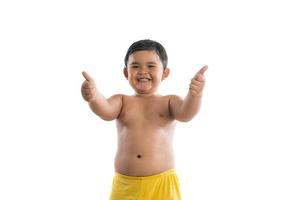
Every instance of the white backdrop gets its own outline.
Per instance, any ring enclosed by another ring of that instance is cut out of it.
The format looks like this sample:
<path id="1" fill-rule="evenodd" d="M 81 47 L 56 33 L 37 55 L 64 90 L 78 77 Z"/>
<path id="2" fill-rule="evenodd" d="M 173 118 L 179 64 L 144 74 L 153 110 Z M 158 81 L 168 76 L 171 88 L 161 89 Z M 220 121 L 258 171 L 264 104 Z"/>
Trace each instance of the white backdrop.
<path id="1" fill-rule="evenodd" d="M 72 1 L 62 0 L 42 1 L 0 0 L 0 87 L 1 91 L 0 106 L 0 200 L 28 199 L 33 200 L 87 200 L 107 200 L 109 195 L 114 171 L 113 165 L 117 139 L 115 123 L 103 121 L 91 112 L 81 96 L 80 89 L 83 79 L 80 71 L 85 70 L 93 76 L 101 92 L 107 97 L 117 93 L 133 94 L 132 90 L 122 73 L 123 60 L 128 47 L 136 40 L 145 39 L 157 40 L 165 46 L 169 56 L 170 77 L 161 84 L 160 93 L 164 95 L 169 94 L 186 95 L 190 80 L 204 64 L 208 64 L 207 79 L 201 111 L 190 123 L 178 123 L 174 140 L 176 167 L 181 186 L 183 200 L 215 200 L 226 199 L 235 200 L 300 199 L 300 138 L 299 115 L 300 111 L 299 78 L 300 56 L 299 6 L 293 1 L 212 1 L 153 1 L 130 0 L 124 1 Z"/>

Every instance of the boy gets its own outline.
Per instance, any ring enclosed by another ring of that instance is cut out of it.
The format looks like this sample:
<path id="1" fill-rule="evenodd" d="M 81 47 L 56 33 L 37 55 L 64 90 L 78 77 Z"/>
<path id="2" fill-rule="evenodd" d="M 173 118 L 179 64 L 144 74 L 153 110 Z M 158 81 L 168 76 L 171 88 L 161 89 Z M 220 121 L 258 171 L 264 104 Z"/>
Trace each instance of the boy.
<path id="1" fill-rule="evenodd" d="M 86 80 L 83 82 L 81 90 L 83 98 L 87 101 L 92 111 L 101 118 L 108 121 L 116 119 L 118 134 L 118 147 L 115 159 L 115 175 L 113 181 L 110 200 L 181 200 L 178 178 L 175 171 L 172 141 L 176 121 L 186 122 L 192 119 L 196 115 L 200 108 L 202 93 L 205 81 L 204 74 L 208 67 L 205 66 L 192 78 L 187 96 L 183 100 L 180 96 L 172 95 L 162 96 L 157 93 L 158 87 L 162 81 L 168 77 L 169 73 L 167 66 L 168 57 L 164 48 L 160 43 L 150 40 L 140 40 L 132 44 L 129 48 L 125 57 L 125 66 L 123 70 L 124 75 L 135 92 L 132 96 L 117 94 L 107 99 L 97 90 L 94 80 L 85 71 L 81 72 Z"/>

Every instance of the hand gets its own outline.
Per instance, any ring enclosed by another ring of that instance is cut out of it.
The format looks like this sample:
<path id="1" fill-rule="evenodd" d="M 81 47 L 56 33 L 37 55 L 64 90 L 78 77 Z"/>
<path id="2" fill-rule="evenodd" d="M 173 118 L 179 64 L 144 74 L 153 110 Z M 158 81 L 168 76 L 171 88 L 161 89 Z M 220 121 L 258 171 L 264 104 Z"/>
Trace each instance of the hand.
<path id="1" fill-rule="evenodd" d="M 204 73 L 208 68 L 208 67 L 206 64 L 205 66 L 201 68 L 191 80 L 190 86 L 189 89 L 189 94 L 191 94 L 193 96 L 199 96 L 201 95 L 205 84 L 205 80 Z"/>
<path id="2" fill-rule="evenodd" d="M 89 75 L 84 71 L 83 70 L 82 74 L 86 80 L 83 83 L 81 88 L 81 92 L 84 99 L 85 100 L 88 102 L 93 102 L 91 101 L 95 100 L 97 94 L 97 90 L 96 85 L 94 81 L 90 75 Z"/>

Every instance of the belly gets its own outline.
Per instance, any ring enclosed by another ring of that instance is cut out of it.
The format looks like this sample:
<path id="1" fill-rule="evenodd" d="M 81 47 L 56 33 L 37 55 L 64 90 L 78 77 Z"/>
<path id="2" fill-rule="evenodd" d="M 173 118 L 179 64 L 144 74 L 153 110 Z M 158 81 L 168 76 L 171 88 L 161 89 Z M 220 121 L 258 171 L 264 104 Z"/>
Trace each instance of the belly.
<path id="1" fill-rule="evenodd" d="M 115 159 L 115 170 L 120 173 L 130 176 L 146 176 L 156 174 L 165 171 L 169 169 L 174 168 L 174 161 L 172 141 L 172 133 L 166 133 L 162 131 L 158 131 L 154 132 L 149 132 L 139 133 L 135 132 L 119 133 L 118 144 L 118 148 L 117 153 Z"/>

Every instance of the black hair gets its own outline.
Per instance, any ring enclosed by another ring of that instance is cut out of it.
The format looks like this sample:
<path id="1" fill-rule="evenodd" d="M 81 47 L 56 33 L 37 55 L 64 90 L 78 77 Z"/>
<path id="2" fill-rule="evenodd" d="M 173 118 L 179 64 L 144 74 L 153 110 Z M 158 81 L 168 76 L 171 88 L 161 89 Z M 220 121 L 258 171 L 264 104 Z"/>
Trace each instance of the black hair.
<path id="1" fill-rule="evenodd" d="M 156 52 L 160 59 L 163 65 L 164 70 L 167 66 L 168 62 L 168 57 L 165 48 L 159 43 L 155 41 L 148 39 L 143 39 L 145 40 L 140 40 L 133 43 L 129 48 L 126 54 L 125 59 L 125 67 L 127 67 L 127 63 L 130 55 L 136 51 L 148 50 L 152 50 Z"/>

